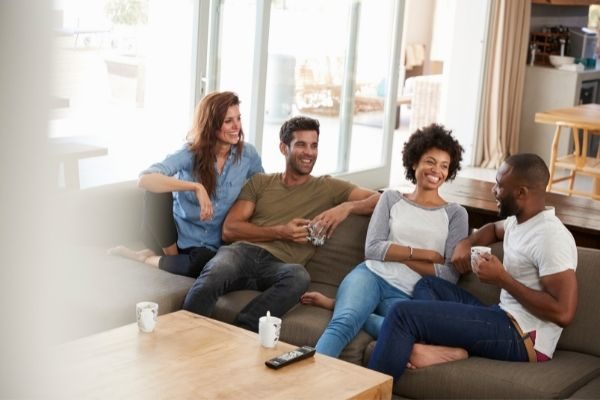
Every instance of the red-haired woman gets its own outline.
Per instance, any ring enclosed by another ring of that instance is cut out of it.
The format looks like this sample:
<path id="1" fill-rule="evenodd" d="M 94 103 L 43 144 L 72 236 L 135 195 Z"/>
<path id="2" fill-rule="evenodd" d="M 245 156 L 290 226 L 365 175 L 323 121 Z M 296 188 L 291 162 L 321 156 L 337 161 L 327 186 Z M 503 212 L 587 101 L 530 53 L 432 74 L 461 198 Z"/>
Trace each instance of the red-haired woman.
<path id="1" fill-rule="evenodd" d="M 221 232 L 224 219 L 246 180 L 256 173 L 263 172 L 260 156 L 252 145 L 244 142 L 238 96 L 231 92 L 214 92 L 204 97 L 197 106 L 192 128 L 188 135 L 188 141 L 181 150 L 167 156 L 162 162 L 154 164 L 140 174 L 139 186 L 146 190 L 144 206 L 143 232 L 146 249 L 137 252 L 121 245 L 111 249 L 110 253 L 143 262 L 173 273 L 196 278 L 221 245 Z"/>

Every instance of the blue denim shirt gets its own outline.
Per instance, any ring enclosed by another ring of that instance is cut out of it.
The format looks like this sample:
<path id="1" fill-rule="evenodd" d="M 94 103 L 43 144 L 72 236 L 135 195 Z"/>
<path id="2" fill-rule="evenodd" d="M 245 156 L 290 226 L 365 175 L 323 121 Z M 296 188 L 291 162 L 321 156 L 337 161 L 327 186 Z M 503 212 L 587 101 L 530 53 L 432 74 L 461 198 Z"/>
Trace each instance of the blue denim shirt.
<path id="1" fill-rule="evenodd" d="M 194 191 L 173 192 L 173 212 L 178 234 L 178 248 L 206 247 L 216 251 L 222 243 L 221 236 L 222 227 L 225 216 L 237 198 L 240 191 L 246 180 L 256 173 L 264 172 L 261 159 L 253 145 L 245 142 L 242 155 L 238 162 L 234 162 L 237 148 L 232 147 L 221 174 L 217 178 L 216 189 L 211 197 L 214 213 L 212 220 L 200 221 L 200 206 Z M 140 174 L 158 173 L 169 176 L 173 176 L 180 180 L 195 182 L 196 180 L 193 175 L 193 155 L 186 144 L 183 148 L 174 153 L 169 155 L 161 162 L 152 165 Z"/>

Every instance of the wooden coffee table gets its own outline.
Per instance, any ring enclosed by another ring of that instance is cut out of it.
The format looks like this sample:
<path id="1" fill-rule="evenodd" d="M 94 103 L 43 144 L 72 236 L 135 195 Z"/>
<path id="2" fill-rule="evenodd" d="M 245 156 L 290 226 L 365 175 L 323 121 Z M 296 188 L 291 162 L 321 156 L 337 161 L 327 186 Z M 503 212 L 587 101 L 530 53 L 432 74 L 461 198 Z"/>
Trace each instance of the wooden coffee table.
<path id="1" fill-rule="evenodd" d="M 263 364 L 266 360 L 297 347 L 280 342 L 274 350 L 260 347 L 257 334 L 221 322 L 184 311 L 160 316 L 154 333 L 140 333 L 135 323 L 62 345 L 58 352 L 65 366 L 58 372 L 56 381 L 69 398 L 129 398 L 152 399 L 156 398 L 215 399 L 316 399 L 320 398 L 351 399 L 391 399 L 392 377 L 356 365 L 318 354 L 278 370 L 269 369 Z"/>

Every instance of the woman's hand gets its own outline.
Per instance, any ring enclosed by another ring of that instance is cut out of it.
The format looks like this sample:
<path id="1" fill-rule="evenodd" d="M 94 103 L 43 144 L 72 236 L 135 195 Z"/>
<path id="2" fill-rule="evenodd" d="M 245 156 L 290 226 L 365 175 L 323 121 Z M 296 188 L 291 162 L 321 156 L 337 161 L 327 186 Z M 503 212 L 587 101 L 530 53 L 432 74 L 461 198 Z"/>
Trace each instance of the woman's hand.
<path id="1" fill-rule="evenodd" d="M 212 219 L 214 213 L 211 201 L 206 190 L 202 184 L 198 183 L 196 186 L 195 193 L 197 198 L 200 205 L 200 220 L 204 221 Z"/>
<path id="2" fill-rule="evenodd" d="M 423 257 L 424 261 L 428 261 L 432 263 L 440 264 L 444 264 L 445 260 L 443 256 L 437 252 L 433 250 L 423 250 L 424 254 L 425 257 Z"/>

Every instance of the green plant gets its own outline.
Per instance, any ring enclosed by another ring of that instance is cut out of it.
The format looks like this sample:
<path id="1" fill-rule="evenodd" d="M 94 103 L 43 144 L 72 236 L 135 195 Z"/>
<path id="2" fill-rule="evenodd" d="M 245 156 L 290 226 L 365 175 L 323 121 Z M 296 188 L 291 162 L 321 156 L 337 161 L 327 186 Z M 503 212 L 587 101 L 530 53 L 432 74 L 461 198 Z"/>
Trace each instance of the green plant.
<path id="1" fill-rule="evenodd" d="M 114 24 L 131 25 L 146 24 L 148 19 L 148 6 L 149 0 L 108 0 L 105 7 L 105 11 L 106 13 Z"/>

